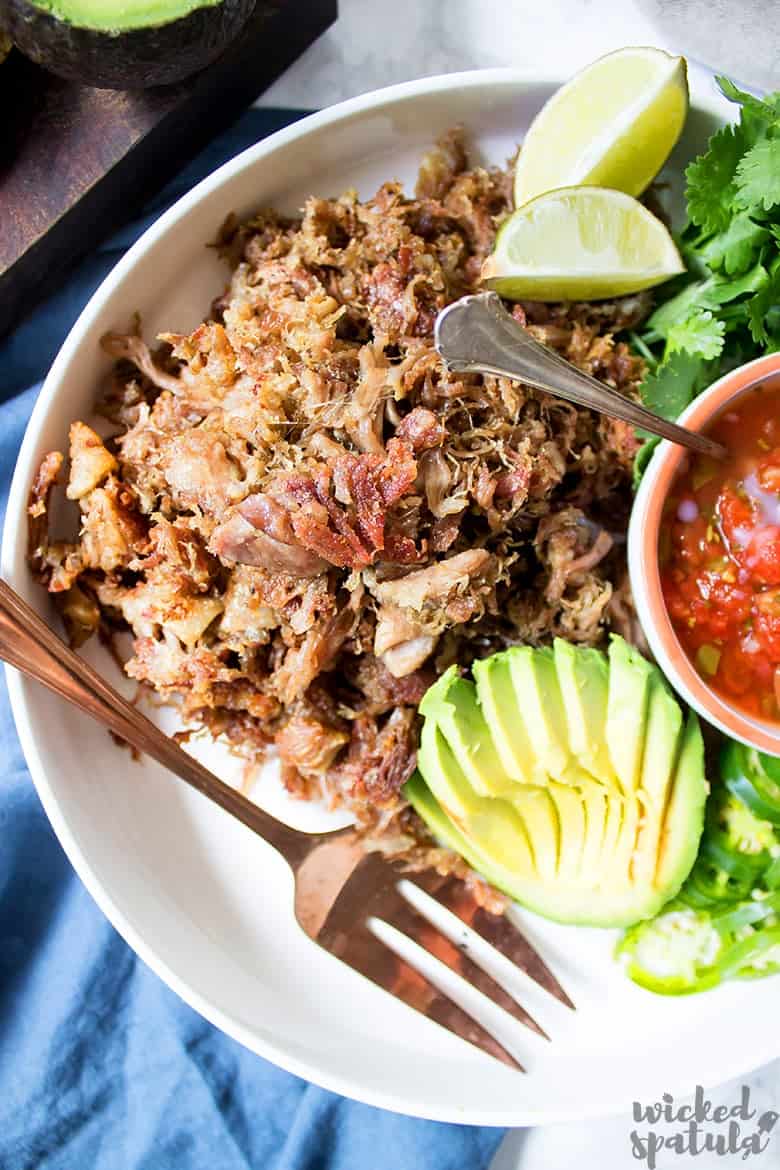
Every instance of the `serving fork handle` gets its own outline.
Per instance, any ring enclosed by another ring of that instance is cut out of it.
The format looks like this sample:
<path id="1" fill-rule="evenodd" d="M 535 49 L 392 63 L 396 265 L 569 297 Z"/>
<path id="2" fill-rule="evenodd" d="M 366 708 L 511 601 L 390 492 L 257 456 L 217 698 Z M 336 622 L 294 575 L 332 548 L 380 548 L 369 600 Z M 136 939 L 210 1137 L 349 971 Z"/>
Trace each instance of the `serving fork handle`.
<path id="1" fill-rule="evenodd" d="M 512 317 L 494 291 L 464 296 L 438 314 L 435 329 L 435 346 L 450 370 L 462 373 L 484 373 L 511 378 L 597 412 L 615 417 L 702 454 L 719 459 L 728 455 L 723 446 L 706 437 L 663 418 L 577 368 L 552 349 L 540 343 Z"/>
<path id="2" fill-rule="evenodd" d="M 444 933 L 418 909 L 411 908 L 399 886 L 405 867 L 374 853 L 366 853 L 358 832 L 351 827 L 327 833 L 306 834 L 281 823 L 201 765 L 108 684 L 90 665 L 74 653 L 6 582 L 0 580 L 0 658 L 85 712 L 137 750 L 146 753 L 262 837 L 286 859 L 295 876 L 295 917 L 309 938 L 407 1004 L 514 1069 L 523 1069 L 514 1055 L 474 1012 L 462 1008 L 429 972 L 427 977 L 380 941 L 370 928 L 369 918 L 389 919 L 390 928 L 407 936 L 407 942 L 441 956 L 435 961 L 453 971 L 514 1018 L 546 1039 L 550 1037 L 520 1004 L 516 993 L 507 992 L 478 961 L 471 961 L 469 937 Z M 557 979 L 519 930 L 504 919 L 486 913 L 463 882 L 429 870 L 416 875 L 418 892 L 429 893 L 459 926 L 459 931 L 480 927 L 476 934 L 561 1002 L 574 1007 Z"/>
<path id="3" fill-rule="evenodd" d="M 326 833 L 310 834 L 295 829 L 279 821 L 199 763 L 122 696 L 87 663 L 70 649 L 7 582 L 0 580 L 0 659 L 34 679 L 102 724 L 136 750 L 151 757 L 251 829 L 283 855 L 294 872 L 320 843 L 351 833 L 350 829 Z"/>

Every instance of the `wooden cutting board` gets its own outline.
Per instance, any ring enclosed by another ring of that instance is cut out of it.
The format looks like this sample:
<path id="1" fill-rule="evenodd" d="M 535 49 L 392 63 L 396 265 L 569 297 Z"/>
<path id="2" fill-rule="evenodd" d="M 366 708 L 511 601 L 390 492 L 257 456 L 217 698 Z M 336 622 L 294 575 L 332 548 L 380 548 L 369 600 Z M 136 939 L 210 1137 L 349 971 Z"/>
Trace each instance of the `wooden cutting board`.
<path id="1" fill-rule="evenodd" d="M 135 214 L 141 205 L 282 73 L 337 17 L 337 0 L 258 0 L 255 12 L 238 38 L 215 63 L 193 77 L 171 86 L 143 91 L 116 91 L 90 88 L 56 78 L 14 51 L 0 69 L 0 336 L 18 322 L 38 301 L 48 296 L 70 266 L 106 235 Z"/>

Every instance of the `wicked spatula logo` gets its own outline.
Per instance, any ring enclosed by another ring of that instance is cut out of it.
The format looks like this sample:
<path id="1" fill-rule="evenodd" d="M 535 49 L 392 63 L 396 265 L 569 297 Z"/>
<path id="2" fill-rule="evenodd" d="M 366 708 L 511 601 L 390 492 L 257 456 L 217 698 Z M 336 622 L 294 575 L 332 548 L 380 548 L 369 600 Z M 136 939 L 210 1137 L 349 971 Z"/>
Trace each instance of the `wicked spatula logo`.
<path id="1" fill-rule="evenodd" d="M 633 1157 L 654 1170 L 663 1151 L 668 1151 L 678 1155 L 741 1155 L 744 1161 L 767 1150 L 780 1114 L 771 1110 L 761 1113 L 750 1104 L 750 1087 L 742 1085 L 739 1102 L 714 1106 L 705 1096 L 701 1086 L 697 1086 L 692 1102 L 678 1105 L 671 1094 L 663 1094 L 660 1101 L 648 1104 L 633 1102 L 633 1119 L 636 1124 L 630 1135 Z"/>

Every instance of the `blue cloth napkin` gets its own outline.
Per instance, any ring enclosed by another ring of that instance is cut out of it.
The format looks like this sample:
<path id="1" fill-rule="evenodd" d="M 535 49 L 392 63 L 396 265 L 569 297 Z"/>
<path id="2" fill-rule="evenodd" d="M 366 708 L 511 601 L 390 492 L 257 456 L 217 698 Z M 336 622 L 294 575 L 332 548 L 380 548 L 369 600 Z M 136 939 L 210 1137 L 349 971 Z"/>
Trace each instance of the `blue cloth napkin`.
<path id="1" fill-rule="evenodd" d="M 0 787 L 0 1170 L 355 1170 L 478 1170 L 489 1165 L 503 1132 L 415 1120 L 349 1101 L 313 1086 L 273 1066 L 224 1036 L 185 1005 L 136 957 L 101 914 L 70 867 L 41 809 L 16 737 L 3 678 L 0 682 L 0 753 L 4 764 Z M 217 165 L 301 114 L 293 111 L 251 110 L 179 175 L 138 220 L 98 249 L 60 290 L 0 345 L 0 486 L 3 513 L 16 454 L 43 375 L 84 303 L 124 250 L 163 209 Z"/>

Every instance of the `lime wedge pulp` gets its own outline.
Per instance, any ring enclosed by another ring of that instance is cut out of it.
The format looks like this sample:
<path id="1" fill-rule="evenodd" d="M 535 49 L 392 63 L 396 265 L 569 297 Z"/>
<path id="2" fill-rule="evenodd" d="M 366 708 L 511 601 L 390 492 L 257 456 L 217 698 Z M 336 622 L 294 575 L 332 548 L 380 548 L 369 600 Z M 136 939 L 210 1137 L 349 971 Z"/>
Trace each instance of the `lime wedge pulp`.
<path id="1" fill-rule="evenodd" d="M 545 301 L 601 299 L 625 295 L 656 285 L 685 270 L 668 229 L 637 200 L 617 190 L 589 187 L 568 187 L 543 194 L 514 212 L 500 228 L 493 252 L 482 268 L 482 282 L 509 300 L 530 299 Z"/>
<path id="2" fill-rule="evenodd" d="M 554 94 L 534 120 L 519 151 L 515 174 L 515 207 L 519 207 L 543 192 L 566 186 L 588 185 L 614 188 L 635 196 L 641 193 L 660 170 L 682 131 L 688 108 L 688 91 L 685 59 L 648 47 L 618 49 L 585 68 Z"/>

